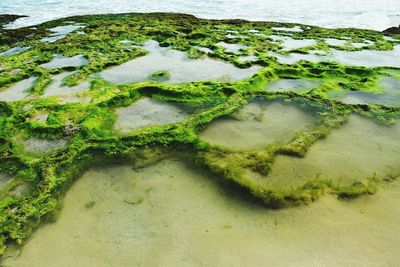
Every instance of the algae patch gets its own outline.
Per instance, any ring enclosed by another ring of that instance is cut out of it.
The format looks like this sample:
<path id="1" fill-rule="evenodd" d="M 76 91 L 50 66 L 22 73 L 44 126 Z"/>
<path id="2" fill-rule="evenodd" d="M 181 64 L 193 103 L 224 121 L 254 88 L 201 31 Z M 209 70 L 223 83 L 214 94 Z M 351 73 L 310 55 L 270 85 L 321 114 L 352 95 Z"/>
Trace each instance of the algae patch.
<path id="1" fill-rule="evenodd" d="M 136 129 L 151 126 L 160 126 L 168 124 L 175 123 L 190 115 L 178 107 L 172 104 L 163 102 L 148 98 L 143 98 L 138 100 L 131 105 L 127 107 L 122 107 L 117 109 L 116 113 L 118 117 L 114 126 L 116 130 L 122 133 L 127 133 L 131 132 Z"/>

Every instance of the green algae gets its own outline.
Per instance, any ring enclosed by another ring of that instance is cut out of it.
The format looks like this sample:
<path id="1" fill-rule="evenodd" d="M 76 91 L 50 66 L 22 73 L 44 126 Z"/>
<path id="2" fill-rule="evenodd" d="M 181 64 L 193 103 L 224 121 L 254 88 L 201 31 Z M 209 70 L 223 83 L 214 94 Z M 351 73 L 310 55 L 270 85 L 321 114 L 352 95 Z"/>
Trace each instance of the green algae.
<path id="1" fill-rule="evenodd" d="M 37 26 L 12 30 L 1 30 L 0 53 L 18 47 L 32 47 L 17 54 L 0 55 L 0 93 L 7 93 L 13 85 L 35 78 L 34 84 L 12 91 L 19 97 L 13 98 L 7 96 L 0 104 L 0 170 L 8 173 L 30 188 L 21 194 L 13 194 L 12 188 L 5 188 L 0 199 L 0 255 L 11 242 L 23 243 L 40 224 L 55 214 L 68 187 L 87 168 L 97 162 L 111 161 L 130 154 L 140 158 L 152 157 L 153 152 L 143 156 L 141 151 L 148 146 L 176 149 L 189 152 L 194 162 L 220 179 L 236 185 L 262 202 L 266 207 L 279 208 L 307 204 L 328 193 L 345 199 L 373 193 L 380 184 L 398 177 L 396 173 L 383 177 L 360 177 L 364 181 L 349 184 L 333 183 L 330 177 L 298 184 L 295 188 L 280 188 L 261 185 L 253 176 L 267 176 L 280 157 L 306 157 L 320 139 L 329 138 L 330 134 L 345 125 L 350 113 L 356 113 L 384 124 L 393 124 L 400 116 L 400 106 L 383 103 L 349 103 L 329 97 L 331 93 L 342 90 L 346 92 L 385 93 L 378 85 L 379 79 L 400 70 L 389 61 L 382 65 L 369 63 L 369 67 L 349 66 L 336 62 L 302 61 L 289 65 L 280 63 L 273 53 L 289 56 L 295 54 L 309 56 L 308 51 L 319 49 L 328 53 L 356 53 L 350 55 L 378 55 L 394 53 L 399 49 L 397 43 L 378 32 L 353 29 L 326 29 L 310 26 L 268 22 L 252 22 L 237 20 L 216 21 L 199 19 L 186 14 L 140 14 L 106 15 L 76 17 L 48 22 Z M 246 106 L 255 96 L 268 100 L 281 99 L 314 113 L 318 119 L 312 127 L 295 132 L 282 142 L 273 141 L 262 147 L 245 147 L 235 150 L 209 143 L 200 138 L 203 130 Z M 113 84 L 96 75 L 152 55 L 142 47 L 150 41 L 159 43 L 158 49 L 173 50 L 195 66 L 188 72 L 184 69 L 175 68 L 176 73 L 157 65 L 140 79 L 130 76 L 120 84 Z M 322 84 L 304 93 L 290 90 L 276 92 L 265 90 L 270 82 L 279 79 L 308 79 Z M 36 154 L 24 152 L 17 136 L 26 140 L 68 140 L 68 144 Z M 210 76 L 204 76 L 196 64 L 200 61 L 217 63 L 233 70 L 235 78 L 209 81 Z M 71 20 L 82 26 L 81 32 L 73 31 L 50 43 L 42 42 L 57 27 L 69 25 Z M 271 27 L 302 28 L 290 32 L 290 38 L 306 45 L 286 52 L 283 43 L 269 37 L 276 34 L 281 40 L 288 39 L 286 30 L 275 30 Z M 133 125 L 123 135 L 115 130 L 126 109 L 131 108 L 134 116 Z M 157 104 L 156 112 L 145 109 L 147 118 L 141 117 L 134 108 L 142 96 Z M 84 64 L 61 64 L 46 68 L 54 59 L 54 54 L 63 59 L 85 59 Z M 321 40 L 328 38 L 346 39 L 346 46 L 332 48 Z M 179 84 L 167 84 L 177 73 Z M 157 110 L 157 105 L 170 108 L 172 115 L 162 108 Z M 48 114 L 45 119 L 33 119 L 39 114 Z M 138 199 L 130 199 L 126 203 L 141 203 Z M 358 43 L 366 43 L 366 47 L 356 47 Z M 181 106 L 197 111 L 190 113 Z M 95 209 L 97 203 L 86 206 Z M 243 56 L 252 58 L 243 62 Z"/>
<path id="2" fill-rule="evenodd" d="M 302 265 L 346 266 L 361 265 L 365 266 L 396 265 L 399 260 L 397 247 L 400 215 L 398 211 L 400 186 L 399 180 L 384 186 L 379 194 L 344 202 L 331 197 L 327 197 L 306 207 L 274 211 L 266 209 L 232 188 L 221 183 L 212 175 L 192 166 L 187 161 L 173 157 L 144 168 L 134 168 L 129 164 L 92 167 L 74 184 L 66 194 L 63 207 L 56 221 L 43 225 L 22 248 L 16 247 L 8 252 L 3 264 L 13 266 L 51 266 L 55 263 L 60 266 L 107 266 L 112 265 L 175 266 L 263 266 L 266 262 L 275 266 Z"/>

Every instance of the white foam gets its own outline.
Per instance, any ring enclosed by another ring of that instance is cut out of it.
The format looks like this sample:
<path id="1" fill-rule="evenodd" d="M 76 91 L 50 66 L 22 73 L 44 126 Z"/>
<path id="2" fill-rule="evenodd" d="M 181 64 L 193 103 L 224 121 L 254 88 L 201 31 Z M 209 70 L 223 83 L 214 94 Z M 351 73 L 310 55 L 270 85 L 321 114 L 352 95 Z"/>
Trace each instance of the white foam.
<path id="1" fill-rule="evenodd" d="M 373 1 L 359 0 L 350 1 L 346 0 L 295 0 L 279 0 L 222 0 L 218 1 L 206 0 L 155 0 L 113 0 L 111 6 L 109 0 L 86 1 L 76 0 L 43 0 L 39 1 L 27 0 L 1 0 L 0 5 L 0 14 L 12 13 L 28 15 L 28 18 L 21 18 L 9 26 L 13 28 L 37 24 L 46 21 L 63 17 L 86 14 L 141 12 L 177 12 L 193 14 L 205 18 L 239 18 L 251 20 L 261 20 L 304 23 L 326 27 L 351 27 L 381 30 L 400 24 L 400 0 L 377 0 Z"/>

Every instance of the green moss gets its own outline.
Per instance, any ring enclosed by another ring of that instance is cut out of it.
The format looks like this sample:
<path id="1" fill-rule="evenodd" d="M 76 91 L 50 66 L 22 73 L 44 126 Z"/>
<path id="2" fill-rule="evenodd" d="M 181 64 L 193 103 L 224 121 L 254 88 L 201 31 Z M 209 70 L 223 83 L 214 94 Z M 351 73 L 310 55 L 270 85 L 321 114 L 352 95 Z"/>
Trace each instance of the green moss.
<path id="1" fill-rule="evenodd" d="M 240 20 L 203 20 L 189 15 L 154 13 L 110 15 L 80 16 L 47 22 L 32 28 L 1 30 L 0 41 L 0 52 L 15 46 L 30 46 L 30 50 L 14 55 L 1 57 L 0 91 L 7 90 L 12 84 L 33 76 L 38 78 L 31 91 L 31 99 L 9 102 L 0 102 L 0 169 L 31 184 L 32 189 L 26 196 L 18 198 L 9 195 L 7 188 L 0 192 L 0 255 L 4 252 L 6 242 L 22 243 L 42 221 L 51 218 L 57 211 L 64 194 L 70 185 L 91 164 L 123 159 L 138 167 L 157 161 L 173 152 L 183 154 L 197 164 L 209 170 L 222 179 L 243 188 L 270 208 L 281 208 L 307 204 L 326 194 L 333 194 L 344 200 L 375 192 L 380 183 L 394 179 L 399 176 L 365 178 L 363 182 L 345 186 L 326 180 L 313 180 L 297 188 L 286 190 L 262 186 L 248 176 L 249 172 L 267 175 L 277 155 L 284 154 L 302 157 L 314 143 L 345 123 L 350 113 L 357 113 L 387 124 L 392 123 L 400 117 L 400 107 L 389 107 L 382 105 L 351 105 L 330 99 L 329 94 L 333 92 L 354 90 L 379 93 L 378 82 L 380 76 L 392 76 L 387 72 L 400 70 L 392 67 L 368 68 L 349 66 L 333 62 L 316 63 L 301 61 L 292 65 L 281 64 L 268 52 L 281 50 L 281 44 L 273 42 L 269 35 L 284 35 L 270 27 L 291 27 L 298 24 L 269 22 L 252 22 Z M 313 111 L 318 119 L 312 130 L 300 132 L 287 144 L 274 144 L 262 149 L 247 151 L 233 151 L 206 143 L 199 138 L 198 132 L 215 119 L 231 114 L 248 103 L 253 97 L 263 97 L 270 100 L 279 98 L 294 102 L 301 108 Z M 165 84 L 171 74 L 164 69 L 151 74 L 148 81 L 132 84 L 114 85 L 98 78 L 95 74 L 109 67 L 146 55 L 147 51 L 137 47 L 149 40 L 156 40 L 162 45 L 187 52 L 189 58 L 198 59 L 205 56 L 196 46 L 207 47 L 214 50 L 206 55 L 229 63 L 241 68 L 247 68 L 257 63 L 265 67 L 248 79 L 235 82 L 218 82 L 206 81 L 181 84 Z M 190 112 L 190 116 L 178 123 L 142 128 L 125 135 L 117 134 L 112 127 L 116 119 L 113 109 L 129 105 L 144 96 L 176 103 Z M 321 39 L 326 38 L 350 38 L 348 43 L 370 40 L 374 43 L 366 49 L 391 50 L 394 43 L 385 40 L 380 32 L 352 29 L 327 29 L 311 26 L 299 25 L 304 31 L 291 33 L 295 39 L 317 39 L 317 45 L 296 51 L 307 54 L 310 49 L 318 49 L 329 52 L 330 47 Z M 91 79 L 91 89 L 84 94 L 92 99 L 90 103 L 79 103 L 60 104 L 56 97 L 42 98 L 43 93 L 54 75 L 67 71 L 77 71 L 65 80 L 66 86 L 74 86 Z M 33 157 L 24 153 L 17 138 L 32 138 L 69 138 L 68 146 L 41 157 Z M 319 86 L 307 93 L 289 92 L 270 92 L 266 90 L 268 82 L 283 78 L 299 79 L 303 78 L 321 82 Z M 83 24 L 83 34 L 73 33 L 53 43 L 43 43 L 39 40 L 50 33 L 48 29 L 56 26 L 68 24 L 68 20 Z M 88 65 L 50 70 L 44 69 L 39 65 L 49 62 L 55 54 L 69 56 L 83 55 L 88 61 Z M 248 46 L 239 53 L 258 57 L 255 62 L 238 62 L 238 56 L 215 45 L 221 41 Z M 46 122 L 34 121 L 33 117 L 40 111 L 49 113 Z M 228 39 L 226 30 L 235 30 L 240 38 Z M 358 50 L 346 45 L 341 50 Z M 17 69 L 21 69 L 16 75 L 10 72 Z M 259 33 L 255 34 L 248 31 L 257 29 Z M 95 204 L 87 203 L 88 208 Z"/>
<path id="2" fill-rule="evenodd" d="M 150 80 L 153 80 L 158 82 L 161 82 L 169 80 L 170 76 L 170 73 L 166 70 L 160 70 L 162 71 L 158 71 L 152 74 L 151 73 Z"/>

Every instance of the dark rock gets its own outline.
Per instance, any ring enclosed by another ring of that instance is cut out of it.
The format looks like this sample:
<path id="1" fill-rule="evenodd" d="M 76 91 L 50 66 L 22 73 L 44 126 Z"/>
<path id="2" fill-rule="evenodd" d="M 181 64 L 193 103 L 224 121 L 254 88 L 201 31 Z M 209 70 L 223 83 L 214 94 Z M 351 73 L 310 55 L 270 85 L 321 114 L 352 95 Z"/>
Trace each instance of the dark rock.
<path id="1" fill-rule="evenodd" d="M 400 25 L 397 27 L 391 27 L 383 31 L 384 33 L 395 34 L 400 34 Z"/>
<path id="2" fill-rule="evenodd" d="M 0 27 L 1 27 L 6 24 L 13 22 L 18 19 L 21 18 L 26 17 L 28 16 L 22 15 L 6 14 L 0 14 Z"/>

